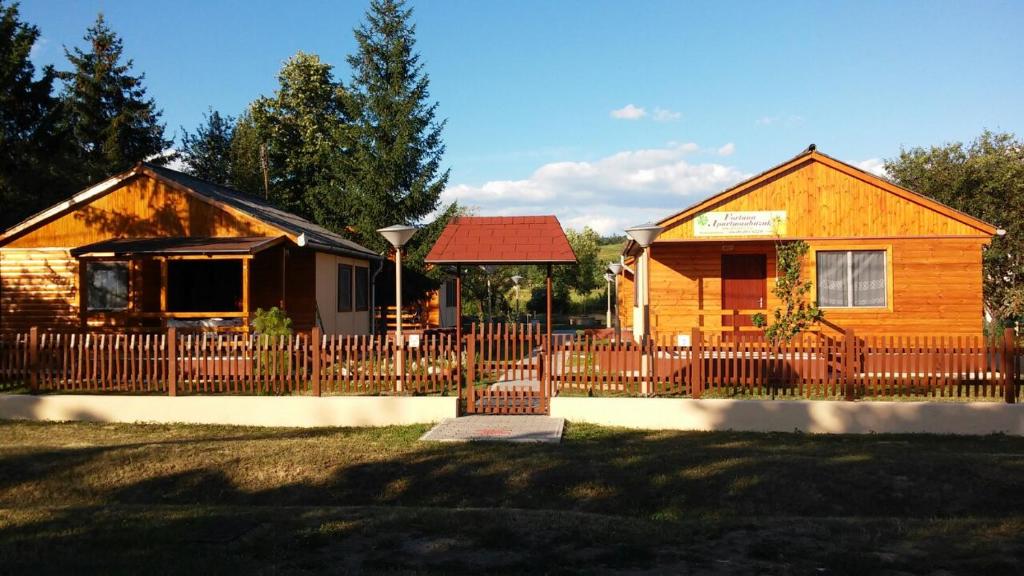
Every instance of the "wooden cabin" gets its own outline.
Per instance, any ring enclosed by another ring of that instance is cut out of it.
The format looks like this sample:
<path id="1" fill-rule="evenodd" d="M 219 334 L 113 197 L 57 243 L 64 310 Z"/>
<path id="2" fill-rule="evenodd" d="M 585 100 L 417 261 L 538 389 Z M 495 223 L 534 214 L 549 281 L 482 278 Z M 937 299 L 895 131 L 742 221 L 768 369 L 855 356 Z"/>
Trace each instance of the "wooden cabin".
<path id="1" fill-rule="evenodd" d="M 247 329 L 256 308 L 283 307 L 299 331 L 318 325 L 327 333 L 367 333 L 371 330 L 372 278 L 382 259 L 377 253 L 298 216 L 279 209 L 258 198 L 163 167 L 141 162 L 130 170 L 101 182 L 5 231 L 0 236 L 0 330 L 49 329 L 153 329 L 171 326 L 200 329 Z"/>
<path id="2" fill-rule="evenodd" d="M 649 287 L 644 287 L 639 245 L 628 241 L 623 253 L 627 270 L 617 282 L 620 324 L 642 334 L 645 315 L 635 305 L 639 290 L 648 290 L 650 333 L 654 335 L 682 335 L 698 325 L 707 331 L 733 331 L 733 324 L 751 331 L 751 315 L 762 310 L 769 315 L 780 303 L 770 290 L 776 274 L 776 242 L 803 239 L 811 246 L 801 274 L 813 283 L 812 297 L 824 311 L 825 321 L 817 329 L 884 335 L 979 335 L 984 331 L 982 252 L 998 231 L 994 226 L 817 151 L 812 147 L 792 159 L 656 223 L 665 229 L 650 247 Z"/>

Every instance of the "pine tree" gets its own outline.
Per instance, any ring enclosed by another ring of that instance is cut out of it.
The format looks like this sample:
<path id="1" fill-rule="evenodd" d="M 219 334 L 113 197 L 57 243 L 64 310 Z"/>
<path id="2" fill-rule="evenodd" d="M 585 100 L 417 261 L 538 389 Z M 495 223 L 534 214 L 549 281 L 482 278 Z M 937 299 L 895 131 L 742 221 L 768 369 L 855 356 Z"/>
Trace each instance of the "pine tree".
<path id="1" fill-rule="evenodd" d="M 50 66 L 45 67 L 38 79 L 29 54 L 41 35 L 38 28 L 20 21 L 18 4 L 6 4 L 0 0 L 0 207 L 0 230 L 70 194 L 71 185 L 66 176 L 69 169 L 67 140 L 60 130 L 59 104 L 53 93 L 56 71 Z"/>
<path id="2" fill-rule="evenodd" d="M 62 97 L 69 126 L 80 162 L 80 184 L 85 185 L 126 169 L 136 162 L 159 155 L 172 143 L 164 138 L 164 127 L 159 121 L 161 114 L 152 98 L 147 97 L 146 89 L 143 85 L 144 75 L 135 76 L 130 73 L 134 63 L 130 59 L 122 63 L 123 47 L 122 41 L 107 25 L 101 13 L 93 26 L 88 29 L 84 39 L 87 49 L 76 48 L 64 51 L 73 69 L 59 74 L 65 85 Z M 166 159 L 158 157 L 154 161 L 160 162 Z"/>
<path id="3" fill-rule="evenodd" d="M 397 223 L 412 224 L 417 223 L 438 209 L 441 195 L 449 176 L 449 171 L 440 168 L 445 147 L 442 141 L 442 132 L 445 122 L 436 120 L 437 104 L 429 101 L 429 79 L 415 50 L 415 27 L 410 21 L 412 12 L 401 0 L 372 0 L 363 25 L 354 31 L 359 51 L 347 59 L 353 73 L 346 102 L 352 125 L 348 134 L 349 156 L 339 175 L 339 189 L 344 191 L 344 203 L 349 225 L 355 228 L 358 241 L 382 252 L 390 247 L 374 230 Z M 422 253 L 415 245 L 429 245 L 434 239 L 431 234 L 416 234 L 410 253 Z M 441 212 L 448 215 L 458 212 L 455 207 L 447 207 Z M 411 257 L 409 264 L 417 268 L 420 263 Z"/>
<path id="4" fill-rule="evenodd" d="M 232 116 L 222 117 L 218 111 L 211 109 L 209 113 L 204 115 L 204 124 L 199 126 L 194 134 L 182 128 L 182 139 L 181 152 L 186 172 L 196 177 L 224 185 L 230 185 L 232 181 L 231 166 L 231 149 L 234 132 L 235 120 Z"/>

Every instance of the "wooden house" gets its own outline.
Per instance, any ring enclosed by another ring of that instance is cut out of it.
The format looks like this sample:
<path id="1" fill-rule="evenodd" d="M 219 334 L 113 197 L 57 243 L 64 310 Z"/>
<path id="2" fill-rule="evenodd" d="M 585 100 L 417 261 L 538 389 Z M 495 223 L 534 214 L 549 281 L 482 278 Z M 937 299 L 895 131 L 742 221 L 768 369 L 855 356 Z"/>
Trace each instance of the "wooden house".
<path id="1" fill-rule="evenodd" d="M 623 252 L 627 271 L 620 277 L 618 294 L 621 325 L 641 334 L 645 317 L 649 319 L 651 335 L 680 335 L 698 326 L 708 331 L 732 331 L 734 324 L 750 331 L 751 315 L 760 311 L 769 313 L 781 304 L 771 291 L 776 274 L 776 242 L 803 239 L 810 247 L 801 275 L 813 283 L 812 297 L 824 311 L 825 320 L 818 329 L 840 331 L 853 328 L 857 334 L 930 335 L 977 335 L 983 332 L 982 253 L 995 234 L 1001 233 L 994 226 L 814 150 L 813 146 L 798 156 L 656 223 L 665 229 L 650 247 L 649 287 L 643 286 L 644 273 L 635 274 L 641 250 L 634 242 L 628 242 Z M 639 290 L 646 290 L 649 307 L 646 317 L 635 305 Z"/>
<path id="2" fill-rule="evenodd" d="M 371 282 L 382 258 L 370 250 L 294 214 L 279 209 L 258 198 L 163 167 L 144 163 L 95 185 L 0 234 L 0 330 L 93 328 L 160 328 L 164 327 L 244 329 L 256 308 L 282 307 L 300 330 L 318 325 L 327 333 L 368 333 L 371 328 Z"/>

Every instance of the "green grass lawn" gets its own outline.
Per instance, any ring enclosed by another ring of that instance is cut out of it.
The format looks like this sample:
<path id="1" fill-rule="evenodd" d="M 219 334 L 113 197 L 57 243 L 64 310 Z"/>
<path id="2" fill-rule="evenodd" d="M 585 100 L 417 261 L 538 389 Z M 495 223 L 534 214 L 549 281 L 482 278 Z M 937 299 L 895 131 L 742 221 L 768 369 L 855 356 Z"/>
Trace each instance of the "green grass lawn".
<path id="1" fill-rule="evenodd" d="M 393 573 L 495 573 L 918 574 L 1017 574 L 1024 559 L 1024 437 L 824 436 L 789 434 L 639 432 L 569 424 L 563 445 L 429 444 L 416 442 L 427 426 L 305 430 L 198 426 L 0 423 L 0 573 L 238 573 L 261 574 L 382 572 Z"/>

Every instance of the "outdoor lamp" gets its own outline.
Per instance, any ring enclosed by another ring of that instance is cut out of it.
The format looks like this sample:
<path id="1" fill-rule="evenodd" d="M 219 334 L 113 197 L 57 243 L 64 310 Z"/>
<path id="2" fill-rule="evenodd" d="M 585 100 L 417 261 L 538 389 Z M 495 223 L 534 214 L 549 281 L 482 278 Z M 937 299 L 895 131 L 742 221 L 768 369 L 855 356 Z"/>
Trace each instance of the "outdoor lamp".
<path id="1" fill-rule="evenodd" d="M 606 298 L 607 302 L 606 313 L 606 328 L 611 328 L 612 326 L 611 292 L 611 285 L 616 276 L 610 272 L 607 272 L 603 275 L 606 282 Z"/>
<path id="2" fill-rule="evenodd" d="M 649 332 L 649 325 L 648 300 L 650 246 L 664 229 L 656 224 L 650 223 L 625 229 L 626 234 L 642 248 L 642 274 L 637 275 L 637 280 L 642 280 L 638 294 L 641 301 L 636 303 L 642 314 L 642 329 L 641 333 L 642 343 L 646 343 Z"/>
<path id="3" fill-rule="evenodd" d="M 513 288 L 515 292 L 516 306 L 516 324 L 520 321 L 519 315 L 520 309 L 520 284 L 524 278 L 520 275 L 514 275 L 509 278 L 513 283 Z"/>
<path id="4" fill-rule="evenodd" d="M 402 249 L 405 245 L 418 229 L 414 226 L 400 225 L 395 225 L 377 230 L 396 250 L 396 326 L 396 342 L 401 342 L 402 336 L 402 303 L 401 280 L 401 261 Z"/>
<path id="5" fill-rule="evenodd" d="M 615 295 L 615 303 L 616 313 L 613 318 L 615 327 L 615 337 L 616 341 L 619 341 L 621 336 L 619 326 L 617 291 L 617 284 L 616 280 L 618 275 L 622 273 L 624 266 L 619 262 L 610 262 L 607 268 L 613 276 Z"/>

